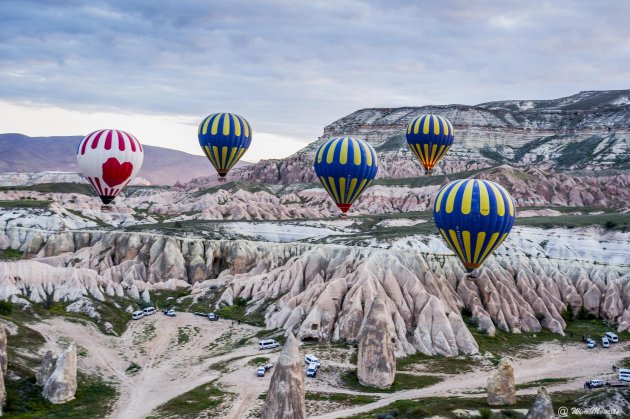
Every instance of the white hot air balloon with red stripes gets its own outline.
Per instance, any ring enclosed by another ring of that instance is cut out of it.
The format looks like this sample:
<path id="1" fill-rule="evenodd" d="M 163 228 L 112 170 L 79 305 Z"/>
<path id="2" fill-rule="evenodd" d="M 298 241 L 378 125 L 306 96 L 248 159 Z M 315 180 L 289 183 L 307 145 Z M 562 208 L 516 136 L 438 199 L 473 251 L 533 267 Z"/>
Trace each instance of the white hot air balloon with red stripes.
<path id="1" fill-rule="evenodd" d="M 121 130 L 105 129 L 92 132 L 85 137 L 79 145 L 77 152 L 77 159 L 81 171 L 90 183 L 105 205 L 109 204 L 120 192 L 139 172 L 143 162 L 143 148 L 139 141 L 132 135 Z"/>

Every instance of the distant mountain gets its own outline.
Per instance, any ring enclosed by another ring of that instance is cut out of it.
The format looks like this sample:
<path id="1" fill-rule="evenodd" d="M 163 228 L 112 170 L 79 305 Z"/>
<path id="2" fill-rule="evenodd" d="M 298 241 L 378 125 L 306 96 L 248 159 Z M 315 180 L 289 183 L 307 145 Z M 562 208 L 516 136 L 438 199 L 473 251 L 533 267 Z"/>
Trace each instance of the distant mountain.
<path id="1" fill-rule="evenodd" d="M 455 142 L 436 169 L 436 173 L 453 173 L 508 164 L 512 166 L 537 167 L 556 171 L 617 169 L 630 170 L 630 90 L 586 91 L 568 97 L 551 100 L 517 100 L 490 102 L 477 105 L 453 105 L 393 108 L 369 108 L 358 110 L 326 126 L 320 138 L 295 154 L 283 160 L 266 160 L 239 170 L 234 176 L 242 179 L 284 184 L 315 181 L 315 176 L 312 167 L 312 156 L 319 145 L 330 137 L 350 136 L 368 141 L 373 145 L 379 157 L 379 178 L 404 178 L 421 176 L 422 171 L 408 147 L 405 138 L 405 130 L 409 122 L 418 115 L 431 113 L 447 117 L 455 128 Z"/>
<path id="2" fill-rule="evenodd" d="M 0 173 L 13 172 L 25 173 L 30 172 L 58 171 L 65 172 L 78 172 L 79 168 L 76 161 L 76 150 L 83 136 L 32 137 L 14 133 L 0 134 Z M 194 178 L 211 175 L 213 170 L 206 158 L 175 150 L 153 146 L 144 145 L 145 157 L 139 176 L 154 184 L 172 185 L 178 181 L 184 183 Z M 246 162 L 239 162 L 236 167 L 251 164 Z"/>

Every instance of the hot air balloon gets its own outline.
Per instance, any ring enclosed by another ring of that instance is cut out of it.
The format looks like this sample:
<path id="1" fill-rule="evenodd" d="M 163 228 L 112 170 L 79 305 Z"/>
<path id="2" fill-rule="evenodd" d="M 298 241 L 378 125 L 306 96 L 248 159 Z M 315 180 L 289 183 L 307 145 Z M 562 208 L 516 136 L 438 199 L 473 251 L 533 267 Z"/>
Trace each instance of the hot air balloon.
<path id="1" fill-rule="evenodd" d="M 427 174 L 430 175 L 434 166 L 448 150 L 454 141 L 454 132 L 451 123 L 444 117 L 429 114 L 417 117 L 407 126 L 406 137 L 409 146 L 424 167 Z"/>
<path id="2" fill-rule="evenodd" d="M 77 152 L 78 164 L 82 173 L 90 183 L 105 205 L 109 204 L 120 192 L 139 172 L 143 162 L 143 148 L 139 141 L 132 135 L 124 131 L 111 129 L 105 129 L 92 132 L 85 137 L 79 145 Z"/>
<path id="3" fill-rule="evenodd" d="M 440 189 L 434 203 L 433 217 L 441 235 L 452 250 L 459 258 L 469 273 L 480 266 L 484 261 L 503 241 L 510 231 L 514 223 L 516 214 L 515 203 L 510 194 L 500 185 L 490 181 L 475 179 L 466 179 L 452 182 Z"/>
<path id="4" fill-rule="evenodd" d="M 371 145 L 364 141 L 347 137 L 330 139 L 319 147 L 315 155 L 314 168 L 317 176 L 330 196 L 344 214 L 349 210 L 353 202 L 367 189 L 378 172 L 378 162 L 376 154 Z"/>
<path id="5" fill-rule="evenodd" d="M 252 135 L 252 130 L 249 124 L 244 118 L 239 115 L 228 113 L 216 113 L 207 117 L 200 123 L 198 133 L 199 143 L 203 151 L 218 173 L 220 182 L 225 182 L 225 177 L 230 170 L 242 156 L 250 146 Z"/>

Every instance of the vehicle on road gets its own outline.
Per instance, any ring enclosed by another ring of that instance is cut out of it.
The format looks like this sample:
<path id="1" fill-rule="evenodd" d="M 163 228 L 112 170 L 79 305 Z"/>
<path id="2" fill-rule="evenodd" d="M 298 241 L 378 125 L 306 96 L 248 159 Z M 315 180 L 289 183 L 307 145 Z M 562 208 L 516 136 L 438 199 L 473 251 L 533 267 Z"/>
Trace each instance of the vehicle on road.
<path id="1" fill-rule="evenodd" d="M 306 372 L 306 376 L 309 377 L 315 378 L 317 374 L 318 369 L 316 365 L 314 364 L 310 364 L 307 369 Z"/>
<path id="2" fill-rule="evenodd" d="M 265 373 L 270 370 L 273 366 L 273 364 L 266 364 L 264 365 L 259 367 L 257 371 L 257 376 L 260 377 L 264 377 Z"/>
<path id="3" fill-rule="evenodd" d="M 144 317 L 145 316 L 144 311 L 140 310 L 139 310 L 132 312 L 132 319 L 134 320 L 138 320 Z"/>
<path id="4" fill-rule="evenodd" d="M 592 388 L 594 388 L 603 387 L 607 385 L 607 382 L 603 380 L 594 379 L 596 380 L 591 380 L 587 382 L 590 386 Z"/>
<path id="5" fill-rule="evenodd" d="M 606 332 L 606 336 L 612 344 L 613 343 L 618 343 L 618 337 L 615 333 L 611 332 Z"/>
<path id="6" fill-rule="evenodd" d="M 206 317 L 207 315 L 207 313 L 201 312 L 194 312 L 193 314 L 197 316 Z"/>
<path id="7" fill-rule="evenodd" d="M 171 310 L 168 310 L 165 314 L 170 317 L 176 317 L 176 311 L 173 309 L 169 309 Z"/>
<path id="8" fill-rule="evenodd" d="M 271 349 L 279 347 L 280 345 L 279 343 L 272 339 L 267 339 L 259 341 L 259 349 L 262 350 L 267 349 Z"/>
<path id="9" fill-rule="evenodd" d="M 624 368 L 620 368 L 618 371 L 618 377 L 620 381 L 626 381 L 630 382 L 630 369 Z"/>
<path id="10" fill-rule="evenodd" d="M 605 348 L 609 348 L 610 345 L 609 342 L 608 338 L 605 336 L 601 338 L 602 347 Z"/>
<path id="11" fill-rule="evenodd" d="M 144 315 L 147 316 L 152 315 L 156 313 L 156 309 L 153 307 L 147 307 L 143 309 Z"/>
<path id="12" fill-rule="evenodd" d="M 319 359 L 313 355 L 311 354 L 306 354 L 304 358 L 305 363 L 309 365 L 315 365 L 318 370 L 321 364 Z"/>
<path id="13" fill-rule="evenodd" d="M 208 319 L 211 321 L 217 321 L 219 320 L 219 316 L 217 314 L 213 313 L 208 313 Z"/>

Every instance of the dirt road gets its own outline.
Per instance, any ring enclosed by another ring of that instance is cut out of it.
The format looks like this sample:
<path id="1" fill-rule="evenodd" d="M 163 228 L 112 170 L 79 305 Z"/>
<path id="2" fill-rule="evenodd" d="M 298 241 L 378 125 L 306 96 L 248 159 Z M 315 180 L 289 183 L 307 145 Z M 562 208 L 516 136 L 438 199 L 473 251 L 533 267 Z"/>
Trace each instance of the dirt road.
<path id="1" fill-rule="evenodd" d="M 48 342 L 47 347 L 57 349 L 73 339 L 79 347 L 79 368 L 89 374 L 98 374 L 117 383 L 120 396 L 114 407 L 111 418 L 145 418 L 157 407 L 169 400 L 215 379 L 221 388 L 237 395 L 222 416 L 237 419 L 251 415 L 262 403 L 257 397 L 268 389 L 272 372 L 261 378 L 255 376 L 255 366 L 248 362 L 254 358 L 263 356 L 276 363 L 279 352 L 258 351 L 255 339 L 243 347 L 233 344 L 244 337 L 253 335 L 261 329 L 245 325 L 234 325 L 228 319 L 215 322 L 187 313 L 179 313 L 177 317 L 171 319 L 159 313 L 132 323 L 121 337 L 104 336 L 93 324 L 71 322 L 62 318 L 57 318 L 30 326 L 44 335 Z M 571 382 L 548 387 L 554 390 L 580 389 L 584 380 L 592 378 L 612 378 L 612 365 L 627 356 L 629 344 L 618 344 L 609 349 L 589 350 L 579 344 L 565 345 L 548 343 L 537 347 L 537 356 L 529 359 L 514 359 L 516 382 L 522 383 L 548 378 L 570 378 Z M 372 394 L 380 400 L 373 403 L 321 414 L 317 419 L 345 417 L 383 407 L 396 400 L 440 396 L 460 396 L 485 386 L 489 371 L 480 369 L 465 374 L 445 376 L 444 381 L 423 389 L 402 391 L 390 394 Z M 326 392 L 358 393 L 338 386 L 337 381 L 322 374 L 315 380 L 307 380 L 306 391 Z M 316 352 L 324 365 L 335 365 L 339 367 L 352 367 L 342 355 L 322 351 Z M 212 364 L 232 360 L 221 369 L 210 369 Z M 518 390 L 518 394 L 536 393 L 537 388 Z M 137 364 L 135 373 L 130 367 Z"/>

